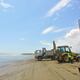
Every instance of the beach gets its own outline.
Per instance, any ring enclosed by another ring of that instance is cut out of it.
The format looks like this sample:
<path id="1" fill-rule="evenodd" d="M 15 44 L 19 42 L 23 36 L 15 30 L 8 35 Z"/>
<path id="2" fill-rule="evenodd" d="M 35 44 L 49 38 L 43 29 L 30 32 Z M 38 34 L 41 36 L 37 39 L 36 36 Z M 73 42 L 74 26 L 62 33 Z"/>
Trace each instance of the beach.
<path id="1" fill-rule="evenodd" d="M 31 60 L 26 60 L 18 61 L 10 63 L 7 64 L 0 67 L 0 80 L 80 80 L 80 74 L 78 70 L 78 65 L 79 67 L 80 63 L 76 63 L 72 64 L 68 63 L 60 64 L 56 61 L 45 60 L 43 61 L 37 61 L 33 59 Z"/>

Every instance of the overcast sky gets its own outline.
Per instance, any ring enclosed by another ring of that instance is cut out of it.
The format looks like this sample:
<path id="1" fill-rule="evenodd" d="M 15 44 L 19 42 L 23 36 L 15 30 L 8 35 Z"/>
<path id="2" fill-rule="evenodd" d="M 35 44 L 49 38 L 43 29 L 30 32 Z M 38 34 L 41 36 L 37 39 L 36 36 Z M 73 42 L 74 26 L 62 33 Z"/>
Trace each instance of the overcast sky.
<path id="1" fill-rule="evenodd" d="M 68 44 L 72 46 L 73 46 L 73 50 L 79 52 L 80 48 L 80 33 L 78 27 L 78 20 L 80 17 L 80 0 L 0 0 L 0 53 L 4 53 L 17 54 L 24 52 L 32 52 L 36 49 L 40 49 L 41 47 L 45 47 L 49 49 L 51 48 L 51 44 L 54 39 L 57 43 L 57 45 Z"/>

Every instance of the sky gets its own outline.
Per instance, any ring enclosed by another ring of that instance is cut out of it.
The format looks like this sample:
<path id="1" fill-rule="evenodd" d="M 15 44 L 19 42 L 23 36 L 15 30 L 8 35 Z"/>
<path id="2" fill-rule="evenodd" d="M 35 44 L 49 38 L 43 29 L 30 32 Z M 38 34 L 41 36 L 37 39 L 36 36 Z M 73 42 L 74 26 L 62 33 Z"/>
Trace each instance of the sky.
<path id="1" fill-rule="evenodd" d="M 72 50 L 80 53 L 80 32 L 78 23 L 78 19 L 80 19 L 80 0 L 0 0 L 0 53 L 3 54 L 18 54 L 26 52 L 33 52 L 37 49 L 41 49 L 42 47 L 46 47 L 47 49 L 51 49 L 52 47 L 52 41 L 55 40 L 58 46 L 59 45 L 68 45 L 73 47 Z"/>

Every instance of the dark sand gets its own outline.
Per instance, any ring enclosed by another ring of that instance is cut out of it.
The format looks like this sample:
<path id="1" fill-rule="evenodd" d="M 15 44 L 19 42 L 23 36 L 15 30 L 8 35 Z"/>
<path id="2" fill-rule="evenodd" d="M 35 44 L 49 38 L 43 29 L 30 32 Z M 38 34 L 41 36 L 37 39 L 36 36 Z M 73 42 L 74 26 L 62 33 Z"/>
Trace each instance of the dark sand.
<path id="1" fill-rule="evenodd" d="M 0 67 L 0 80 L 80 80 L 80 74 L 78 70 L 78 65 L 79 67 L 80 63 L 69 64 L 71 63 L 58 64 L 57 61 L 38 61 L 32 60 L 26 61 L 27 60 L 23 61 L 19 61 L 7 64 L 8 65 L 2 65 L 4 66 Z"/>

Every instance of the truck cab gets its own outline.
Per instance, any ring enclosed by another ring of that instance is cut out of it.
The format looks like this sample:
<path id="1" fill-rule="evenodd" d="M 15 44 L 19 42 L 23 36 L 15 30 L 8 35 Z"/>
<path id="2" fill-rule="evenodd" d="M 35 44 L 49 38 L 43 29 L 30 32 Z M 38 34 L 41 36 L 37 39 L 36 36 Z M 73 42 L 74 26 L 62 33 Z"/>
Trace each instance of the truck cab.
<path id="1" fill-rule="evenodd" d="M 49 57 L 52 61 L 53 57 L 53 51 L 49 50 L 46 50 L 46 48 L 42 48 L 42 50 L 36 50 L 35 53 L 35 59 L 38 59 L 36 60 L 41 61 L 43 59 L 49 59 Z"/>

